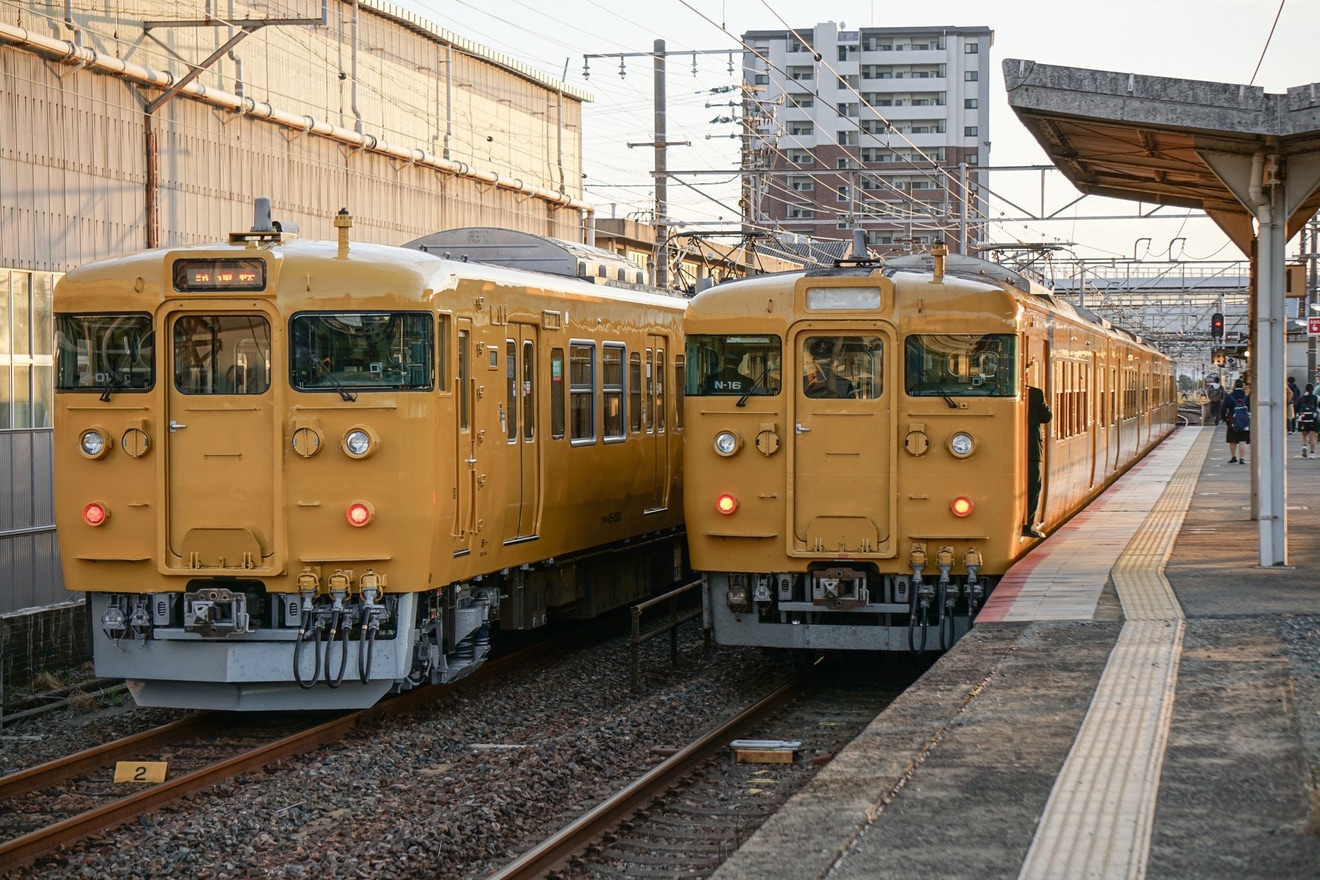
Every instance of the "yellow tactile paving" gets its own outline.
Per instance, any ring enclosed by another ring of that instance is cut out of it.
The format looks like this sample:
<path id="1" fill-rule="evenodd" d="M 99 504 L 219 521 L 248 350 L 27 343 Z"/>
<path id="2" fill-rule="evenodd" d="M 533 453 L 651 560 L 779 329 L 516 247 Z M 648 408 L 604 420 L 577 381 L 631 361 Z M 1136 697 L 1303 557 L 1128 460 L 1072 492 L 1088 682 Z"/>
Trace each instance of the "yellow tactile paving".
<path id="1" fill-rule="evenodd" d="M 1056 782 L 1019 875 L 1024 880 L 1040 878 L 1144 878 L 1160 778 L 1171 717 L 1184 628 L 1182 610 L 1161 571 L 1170 554 L 1210 444 L 1212 430 L 1186 428 L 1164 445 L 1142 479 L 1131 481 L 1132 495 L 1114 503 L 1123 509 L 1148 510 L 1111 572 L 1126 618 L 1087 715 Z M 1163 486 L 1157 498 L 1148 499 L 1150 486 Z M 1157 477 L 1170 471 L 1167 481 Z"/>

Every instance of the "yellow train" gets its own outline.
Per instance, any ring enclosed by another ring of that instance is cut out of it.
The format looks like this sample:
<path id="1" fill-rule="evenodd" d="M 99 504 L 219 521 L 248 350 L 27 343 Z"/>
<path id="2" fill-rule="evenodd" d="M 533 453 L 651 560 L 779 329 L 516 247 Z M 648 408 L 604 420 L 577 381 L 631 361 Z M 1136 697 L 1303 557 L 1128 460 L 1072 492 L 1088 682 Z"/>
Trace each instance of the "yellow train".
<path id="1" fill-rule="evenodd" d="M 687 377 L 686 521 L 691 563 L 703 575 L 705 623 L 719 643 L 802 649 L 916 651 L 948 648 L 966 630 L 997 579 L 1047 531 L 1069 518 L 1168 434 L 1175 424 L 1177 399 L 1172 361 L 1138 338 L 1060 300 L 1019 274 L 975 258 L 950 257 L 938 246 L 929 254 L 877 263 L 854 259 L 832 269 L 774 275 L 720 285 L 696 296 L 685 318 Z M 1040 458 L 1037 493 L 1031 492 L 1033 458 Z M 1040 455 L 1032 455 L 1032 435 L 1043 438 Z M 1046 407 L 1030 422 L 1031 399 Z"/>
<path id="2" fill-rule="evenodd" d="M 684 299 L 642 289 L 638 267 L 601 250 L 494 230 L 443 232 L 399 248 L 350 242 L 351 217 L 340 211 L 337 241 L 305 242 L 270 219 L 269 202 L 258 199 L 254 228 L 215 245 L 155 250 L 92 264 L 69 273 L 54 291 L 57 355 L 55 430 L 56 517 L 66 587 L 87 592 L 97 672 L 126 679 L 142 705 L 236 709 L 365 707 L 392 689 L 459 678 L 486 658 L 492 628 L 528 630 L 555 618 L 587 618 L 670 585 L 683 569 L 681 471 Z"/>

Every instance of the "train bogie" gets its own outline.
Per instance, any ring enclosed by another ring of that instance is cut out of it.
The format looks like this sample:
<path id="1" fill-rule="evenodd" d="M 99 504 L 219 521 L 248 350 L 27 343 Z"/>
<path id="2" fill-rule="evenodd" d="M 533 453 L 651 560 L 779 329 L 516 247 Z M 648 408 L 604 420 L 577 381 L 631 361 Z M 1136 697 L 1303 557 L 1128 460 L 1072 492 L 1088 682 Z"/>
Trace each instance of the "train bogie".
<path id="1" fill-rule="evenodd" d="M 1040 522 L 1057 526 L 1169 431 L 1173 416 L 1168 361 L 1148 346 L 1066 306 L 1020 277 L 977 260 L 947 272 L 942 254 L 921 267 L 906 261 L 788 274 L 722 285 L 696 297 L 687 313 L 687 525 L 693 566 L 704 573 L 706 619 L 718 642 L 790 648 L 906 651 L 947 648 L 965 631 L 1001 574 L 1032 547 Z M 1033 479 L 1033 439 L 1048 430 L 1038 484 Z M 1051 404 L 1055 421 L 1044 427 L 1032 419 L 1033 399 Z"/>
<path id="2" fill-rule="evenodd" d="M 535 629 L 554 617 L 588 617 L 673 581 L 675 552 L 681 565 L 681 420 L 672 390 L 682 373 L 681 298 L 429 255 L 424 241 L 406 249 L 349 243 L 344 213 L 338 242 L 300 242 L 268 224 L 219 246 L 155 251 L 91 265 L 67 275 L 57 288 L 56 515 L 67 587 L 87 592 L 99 674 L 125 677 L 141 704 L 254 709 L 367 706 L 389 690 L 461 677 L 485 659 L 493 629 Z M 613 592 L 604 585 L 621 572 L 637 575 Z"/>

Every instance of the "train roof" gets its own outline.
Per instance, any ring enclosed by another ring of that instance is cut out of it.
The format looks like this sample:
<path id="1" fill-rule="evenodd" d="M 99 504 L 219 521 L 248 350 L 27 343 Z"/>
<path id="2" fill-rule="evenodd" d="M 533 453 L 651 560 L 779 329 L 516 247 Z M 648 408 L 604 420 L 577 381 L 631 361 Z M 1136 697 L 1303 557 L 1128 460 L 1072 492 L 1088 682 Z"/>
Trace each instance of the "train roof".
<path id="1" fill-rule="evenodd" d="M 449 251 L 442 256 L 422 248 L 355 241 L 349 243 L 347 258 L 338 257 L 338 241 L 304 240 L 284 236 L 255 245 L 250 242 L 220 242 L 153 249 L 96 261 L 77 268 L 64 277 L 69 284 L 139 277 L 164 277 L 166 260 L 174 256 L 185 257 L 192 254 L 214 255 L 226 252 L 243 255 L 273 252 L 280 254 L 286 269 L 301 274 L 313 268 L 312 263 L 346 259 L 345 269 L 368 266 L 376 283 L 392 280 L 400 287 L 443 289 L 454 286 L 465 278 L 476 278 L 501 285 L 563 290 L 575 295 L 684 309 L 687 301 L 683 296 L 639 285 L 535 270 L 536 260 L 495 262 L 488 252 L 480 255 L 493 261 L 457 258 Z M 441 237 L 427 236 L 416 242 L 442 241 Z"/>
<path id="2" fill-rule="evenodd" d="M 436 232 L 406 243 L 404 247 L 417 249 L 440 256 L 576 278 L 591 283 L 611 283 L 642 287 L 646 281 L 645 270 L 632 261 L 613 252 L 587 245 L 514 230 L 488 227 L 469 227 Z"/>

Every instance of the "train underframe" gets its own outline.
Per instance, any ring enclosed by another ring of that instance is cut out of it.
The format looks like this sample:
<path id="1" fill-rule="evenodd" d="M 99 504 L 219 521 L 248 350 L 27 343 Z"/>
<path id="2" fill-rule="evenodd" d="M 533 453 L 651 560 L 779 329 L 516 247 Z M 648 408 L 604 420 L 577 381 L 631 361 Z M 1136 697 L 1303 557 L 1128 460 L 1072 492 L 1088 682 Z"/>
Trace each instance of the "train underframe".
<path id="1" fill-rule="evenodd" d="M 902 574 L 883 573 L 873 564 L 834 561 L 810 566 L 807 572 L 703 572 L 704 622 L 718 644 L 756 646 L 794 650 L 923 652 L 946 650 L 970 630 L 976 614 L 996 582 L 973 569 L 957 576 L 942 564 L 934 574 L 918 571 Z"/>
<path id="2" fill-rule="evenodd" d="M 270 593 L 259 579 L 194 577 L 183 592 L 137 593 L 88 593 L 90 634 L 97 675 L 125 679 L 136 702 L 142 706 L 230 710 L 348 709 L 369 707 L 390 692 L 454 681 L 477 669 L 490 653 L 492 630 L 533 630 L 555 619 L 585 619 L 647 596 L 683 575 L 682 533 L 676 532 L 572 558 L 528 565 L 423 592 L 385 591 L 382 577 L 370 568 L 359 574 L 340 568 L 327 576 L 325 585 L 295 593 Z"/>

